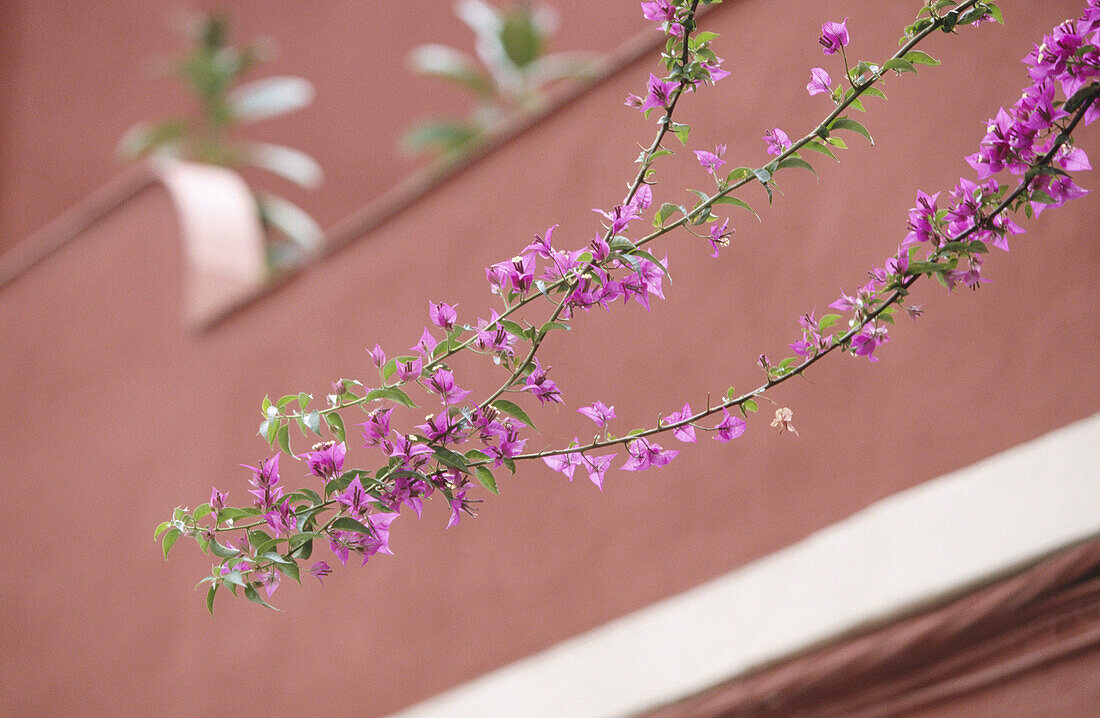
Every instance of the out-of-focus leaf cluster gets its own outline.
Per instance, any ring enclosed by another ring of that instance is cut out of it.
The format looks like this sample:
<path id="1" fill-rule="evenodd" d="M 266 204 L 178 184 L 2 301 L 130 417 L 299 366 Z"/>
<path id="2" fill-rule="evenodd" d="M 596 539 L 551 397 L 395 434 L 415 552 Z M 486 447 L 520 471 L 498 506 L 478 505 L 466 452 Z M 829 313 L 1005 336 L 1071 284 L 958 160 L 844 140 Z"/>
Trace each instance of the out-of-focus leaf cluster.
<path id="1" fill-rule="evenodd" d="M 460 154 L 491 134 L 505 119 L 518 113 L 535 113 L 545 106 L 552 88 L 564 81 L 577 80 L 592 76 L 600 68 L 601 56 L 595 53 L 579 52 L 546 53 L 546 46 L 557 25 L 557 18 L 551 8 L 521 0 L 503 11 L 482 0 L 458 0 L 454 12 L 475 34 L 475 57 L 451 47 L 438 44 L 419 45 L 410 52 L 407 62 L 415 72 L 452 83 L 473 96 L 476 104 L 466 118 L 435 118 L 416 123 L 401 138 L 402 149 L 411 154 L 433 153 L 439 155 Z"/>
<path id="2" fill-rule="evenodd" d="M 272 173 L 308 190 L 320 185 L 323 175 L 320 165 L 305 152 L 289 147 L 233 137 L 238 126 L 282 115 L 308 106 L 315 95 L 311 82 L 295 76 L 274 76 L 242 83 L 242 76 L 272 55 L 270 41 L 258 40 L 242 48 L 230 44 L 230 23 L 225 15 L 211 14 L 192 17 L 185 28 L 191 46 L 184 54 L 165 59 L 166 73 L 178 80 L 195 104 L 195 111 L 188 116 L 136 124 L 122 136 L 117 149 L 120 158 L 131 161 L 150 155 L 162 155 L 234 169 L 253 167 Z M 257 208 L 268 238 L 268 259 L 273 268 L 295 261 L 318 247 L 324 233 L 308 213 L 284 198 L 253 187 Z"/>

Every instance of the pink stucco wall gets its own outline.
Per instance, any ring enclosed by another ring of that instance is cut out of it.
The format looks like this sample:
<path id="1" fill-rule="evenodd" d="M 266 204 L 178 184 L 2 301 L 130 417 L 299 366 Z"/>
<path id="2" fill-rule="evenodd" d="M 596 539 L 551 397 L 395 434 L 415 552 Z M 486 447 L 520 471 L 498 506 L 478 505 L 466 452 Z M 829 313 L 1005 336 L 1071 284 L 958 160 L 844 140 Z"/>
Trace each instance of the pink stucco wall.
<path id="1" fill-rule="evenodd" d="M 393 556 L 276 593 L 280 614 L 243 602 L 222 601 L 212 622 L 193 584 L 207 571 L 204 557 L 181 542 L 166 565 L 150 535 L 176 504 L 200 504 L 214 482 L 240 502 L 249 464 L 268 450 L 254 435 L 261 396 L 304 390 L 320 396 L 337 377 L 372 377 L 364 348 L 379 342 L 393 353 L 418 339 L 430 299 L 457 302 L 462 320 L 486 314 L 490 299 L 482 272 L 555 222 L 562 246 L 584 244 L 599 228 L 589 208 L 614 204 L 651 125 L 621 104 L 656 65 L 647 60 L 629 68 L 454 178 L 377 230 L 201 334 L 181 323 L 180 254 L 175 218 L 161 189 L 147 191 L 0 293 L 2 400 L 0 523 L 9 546 L 0 587 L 3 703 L 11 715 L 312 714 L 327 711 L 382 715 L 765 555 L 886 496 L 1097 411 L 1095 276 L 1100 205 L 1090 198 L 1026 224 L 1028 232 L 986 264 L 992 283 L 977 293 L 920 285 L 912 299 L 926 310 L 920 322 L 901 321 L 877 365 L 838 356 L 774 396 L 794 409 L 800 437 L 775 435 L 768 406 L 736 443 L 688 448 L 667 470 L 609 476 L 604 493 L 530 465 L 483 504 L 482 517 L 445 532 L 442 506 L 394 524 Z M 780 356 L 797 335 L 797 314 L 827 304 L 897 246 L 916 189 L 949 190 L 995 107 L 1013 100 L 1026 78 L 1018 62 L 1038 33 L 1079 10 L 1080 2 L 1005 0 L 1009 25 L 935 36 L 924 47 L 945 65 L 888 81 L 889 102 L 871 101 L 866 120 L 877 146 L 853 140 L 841 164 L 815 160 L 819 175 L 784 173 L 774 209 L 755 191 L 746 194 L 764 218 L 733 214 L 738 233 L 720 261 L 709 259 L 709 245 L 685 235 L 668 240 L 673 283 L 648 315 L 636 305 L 583 317 L 545 352 L 573 407 L 599 399 L 616 406 L 623 428 L 759 381 L 758 353 Z M 727 141 L 732 165 L 762 163 L 761 133 L 775 124 L 799 133 L 827 111 L 828 100 L 804 97 L 808 68 L 821 60 L 815 41 L 820 20 L 849 16 L 857 54 L 877 58 L 893 51 L 895 30 L 910 20 L 916 4 L 823 0 L 804 18 L 805 2 L 729 1 L 709 18 L 734 77 L 683 104 L 695 149 Z M 313 210 L 330 221 L 395 181 L 397 170 L 370 159 L 390 146 L 375 128 L 404 110 L 379 83 L 378 61 L 355 53 L 376 40 L 398 57 L 419 19 L 321 3 L 307 19 L 286 10 L 260 21 L 240 10 L 245 31 L 271 31 L 285 47 L 281 68 L 313 78 L 324 97 L 353 97 L 356 109 L 319 107 L 278 127 L 325 164 L 331 182 Z M 22 184 L 4 183 L 5 215 L 23 234 L 110 175 L 101 160 L 76 157 L 63 129 L 35 124 L 35 114 L 3 142 L 5 165 Z M 88 29 L 62 12 L 25 3 L 14 14 L 42 19 L 5 30 L 38 45 L 57 37 L 56 52 L 76 52 L 75 37 L 100 37 L 99 74 L 144 57 L 147 48 L 107 33 L 108 9 Z M 680 187 L 709 182 L 687 154 L 662 164 L 657 201 L 684 201 Z M 101 147 L 146 109 L 144 95 L 81 123 Z M 556 445 L 591 427 L 567 406 L 535 415 L 543 433 L 531 446 Z M 632 3 L 600 4 L 600 16 L 619 38 L 640 25 Z M 484 390 L 497 375 L 472 362 L 457 364 L 464 383 Z M 600 26 L 580 19 L 592 6 L 582 3 L 564 13 L 572 28 Z M 56 82 L 98 76 L 82 63 Z M 30 110 L 5 100 L 5 123 Z M 24 81 L 13 96 L 35 98 L 40 91 Z M 348 33 L 327 46 L 318 39 L 340 27 Z M 156 29 L 161 13 L 131 16 Z M 575 47 L 597 37 L 574 28 Z M 1100 150 L 1094 131 L 1081 145 Z M 352 441 L 352 458 L 368 456 Z"/>

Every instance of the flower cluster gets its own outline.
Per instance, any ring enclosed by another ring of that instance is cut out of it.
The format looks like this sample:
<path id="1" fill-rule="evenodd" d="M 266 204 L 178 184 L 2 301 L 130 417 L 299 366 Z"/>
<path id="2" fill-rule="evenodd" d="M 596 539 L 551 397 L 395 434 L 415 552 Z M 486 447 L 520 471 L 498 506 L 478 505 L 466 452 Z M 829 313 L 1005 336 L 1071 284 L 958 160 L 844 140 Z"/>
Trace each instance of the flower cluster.
<path id="1" fill-rule="evenodd" d="M 368 354 L 379 375 L 373 386 L 346 379 L 335 382 L 323 408 L 310 409 L 311 395 L 299 394 L 264 400 L 259 434 L 280 451 L 250 467 L 252 506 L 231 507 L 226 493 L 213 488 L 209 502 L 192 511 L 179 509 L 160 527 L 165 555 L 181 534 L 195 538 L 201 549 L 220 559 L 208 577 L 208 607 L 221 587 L 265 605 L 284 575 L 299 581 L 299 562 L 310 559 L 315 545 L 326 546 L 343 566 L 355 553 L 364 565 L 377 554 L 390 554 L 391 525 L 408 509 L 420 517 L 426 500 L 440 494 L 450 509 L 448 528 L 476 511 L 478 487 L 497 493 L 496 470 L 515 472 L 517 461 L 537 459 L 571 481 L 579 467 L 601 491 L 609 469 L 636 472 L 669 465 L 679 453 L 654 439 L 666 431 L 680 444 L 698 443 L 699 431 L 724 444 L 743 435 L 757 397 L 838 347 L 876 362 L 875 351 L 890 339 L 886 326 L 912 283 L 922 275 L 934 275 L 947 286 L 980 286 L 982 257 L 989 245 L 1008 250 L 1007 238 L 1023 231 L 1004 211 L 1019 208 L 1035 213 L 1083 194 L 1067 173 L 1090 168 L 1087 156 L 1069 142 L 1075 125 L 1096 119 L 1098 0 L 1091 0 L 1084 16 L 1060 26 L 1025 58 L 1032 81 L 1016 105 L 998 112 L 977 152 L 967 159 L 978 172 L 978 182 L 961 178 L 949 198 L 919 192 L 898 252 L 871 271 L 867 283 L 829 305 L 850 315 L 846 332 L 835 331 L 842 314 L 800 317 L 802 338 L 789 346 L 796 356 L 775 363 L 759 357 L 769 381 L 759 388 L 694 411 L 689 402 L 643 429 L 613 434 L 614 407 L 597 401 L 576 411 L 597 425 L 599 434 L 585 445 L 575 437 L 566 448 L 527 451 L 534 424 L 523 408 L 505 396 L 534 405 L 565 403 L 563 389 L 536 354 L 551 332 L 568 326 L 580 310 L 634 303 L 649 309 L 652 298 L 662 299 L 669 258 L 652 255 L 645 245 L 679 227 L 708 242 L 716 257 L 735 231 L 712 210 L 720 203 L 752 209 L 730 192 L 750 182 L 759 182 L 771 196 L 772 175 L 788 167 L 811 167 L 797 152 L 804 147 L 830 156 L 845 145 L 830 134 L 841 129 L 869 136 L 863 126 L 841 113 L 882 78 L 882 71 L 932 59 L 911 50 L 928 32 L 989 19 L 995 6 L 976 0 L 935 4 L 950 11 L 924 18 L 909 28 L 903 50 L 881 66 L 863 62 L 847 67 L 848 21 L 824 23 L 819 41 L 825 55 L 841 54 L 851 89 L 835 88 L 825 69 L 812 68 L 809 94 L 830 93 L 836 110 L 811 133 L 798 141 L 775 127 L 764 136 L 769 162 L 758 169 L 739 167 L 722 176 L 726 145 L 693 153 L 718 187 L 713 195 L 693 189 L 700 201 L 692 208 L 666 202 L 656 209 L 648 236 L 637 231 L 654 212 L 653 161 L 668 153 L 661 140 L 670 132 L 686 145 L 688 126 L 671 121 L 679 97 L 728 75 L 710 46 L 714 33 L 693 34 L 699 0 L 656 0 L 642 3 L 642 14 L 666 34 L 665 77 L 650 76 L 645 99 L 632 94 L 627 103 L 645 113 L 661 111 L 654 142 L 638 159 L 640 167 L 624 200 L 608 209 L 596 208 L 604 230 L 579 246 L 563 250 L 553 224 L 512 257 L 485 268 L 486 281 L 502 305 L 471 321 L 448 303 L 429 301 L 427 326 L 405 354 L 389 358 L 378 344 Z M 461 351 L 486 356 L 507 375 L 496 391 L 476 402 L 447 362 Z M 358 425 L 362 449 L 378 452 L 380 466 L 372 470 L 345 467 L 349 454 L 343 411 L 357 405 L 367 413 Z M 280 480 L 280 457 L 284 454 L 301 462 L 313 485 L 287 492 Z M 332 437 L 299 454 L 290 449 L 290 427 Z M 437 411 L 410 421 L 398 410 L 417 408 L 410 393 L 426 397 Z M 553 308 L 547 320 L 531 324 L 526 307 L 545 298 Z M 770 426 L 795 434 L 792 410 L 782 406 Z M 1004 169 L 1022 179 L 1014 193 L 993 176 Z M 319 581 L 332 574 L 327 560 L 314 560 L 309 570 Z"/>
<path id="2" fill-rule="evenodd" d="M 848 347 L 853 354 L 875 361 L 874 350 L 889 340 L 886 323 L 891 321 L 892 303 L 901 304 L 905 289 L 920 275 L 933 275 L 949 290 L 960 284 L 976 290 L 982 282 L 983 256 L 990 246 L 1009 252 L 1008 237 L 1025 231 L 1002 210 L 1023 208 L 1028 217 L 1087 194 L 1067 173 L 1092 169 L 1085 151 L 1073 146 L 1065 128 L 1074 112 L 1083 107 L 1079 119 L 1086 127 L 1100 115 L 1100 103 L 1094 102 L 1100 91 L 1096 81 L 1100 76 L 1100 1 L 1091 0 L 1082 17 L 1061 23 L 1023 58 L 1031 81 L 1011 108 L 1000 108 L 991 120 L 976 152 L 964 158 L 977 174 L 977 181 L 961 177 L 942 208 L 940 195 L 918 191 L 915 205 L 908 212 L 907 233 L 896 254 L 869 272 L 870 279 L 851 296 L 844 294 L 829 307 L 850 313 Z M 810 314 L 800 320 L 805 338 L 790 347 L 803 358 L 816 356 L 841 337 L 823 337 Z M 1021 181 L 1014 197 L 1006 198 L 1007 186 L 993 177 L 1004 170 Z M 921 261 L 915 257 L 921 247 L 927 247 L 927 256 Z M 916 317 L 921 311 L 910 307 L 910 314 Z"/>

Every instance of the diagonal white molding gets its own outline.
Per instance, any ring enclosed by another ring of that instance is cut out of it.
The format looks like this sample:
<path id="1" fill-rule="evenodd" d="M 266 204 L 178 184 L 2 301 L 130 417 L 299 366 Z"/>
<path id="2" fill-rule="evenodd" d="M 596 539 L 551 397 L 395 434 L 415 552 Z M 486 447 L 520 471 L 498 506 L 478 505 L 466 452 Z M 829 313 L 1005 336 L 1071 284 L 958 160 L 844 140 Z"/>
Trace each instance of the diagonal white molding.
<path id="1" fill-rule="evenodd" d="M 396 714 L 395 718 L 524 717 L 598 717 L 630 715 L 691 695 L 757 667 L 849 632 L 863 624 L 887 620 L 1025 566 L 1053 552 L 1100 533 L 1100 413 L 978 463 L 887 498 L 791 546 L 733 572 L 486 675 Z"/>

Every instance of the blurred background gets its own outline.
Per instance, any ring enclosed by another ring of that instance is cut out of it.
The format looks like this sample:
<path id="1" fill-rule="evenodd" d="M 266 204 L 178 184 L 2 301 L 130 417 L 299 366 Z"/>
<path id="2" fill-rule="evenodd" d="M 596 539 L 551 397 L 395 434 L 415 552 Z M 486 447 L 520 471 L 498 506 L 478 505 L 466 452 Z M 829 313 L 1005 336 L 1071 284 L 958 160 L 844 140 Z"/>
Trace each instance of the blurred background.
<path id="1" fill-rule="evenodd" d="M 255 434 L 261 398 L 305 390 L 320 398 L 339 377 L 374 379 L 366 349 L 378 342 L 392 355 L 414 344 L 427 321 L 428 300 L 457 303 L 461 322 L 487 315 L 491 300 L 483 272 L 556 223 L 555 245 L 579 248 L 600 230 L 591 208 L 616 205 L 654 126 L 622 103 L 657 67 L 661 39 L 632 2 L 513 4 L 399 2 L 46 3 L 14 0 L 0 5 L 0 402 L 0 526 L 9 543 L 2 597 L 2 703 L 8 715 L 392 714 L 528 657 L 530 694 L 486 679 L 474 709 L 446 693 L 422 715 L 1005 715 L 1089 715 L 1100 702 L 1095 676 L 1100 664 L 1099 513 L 1095 489 L 1098 393 L 1095 277 L 1100 207 L 1091 196 L 1024 224 L 1028 232 L 985 263 L 990 284 L 975 292 L 917 285 L 923 318 L 899 323 L 876 365 L 837 356 L 774 395 L 793 410 L 799 436 L 776 434 L 767 404 L 737 442 L 689 447 L 666 469 L 609 476 L 604 492 L 533 465 L 501 480 L 501 497 L 486 497 L 479 516 L 445 532 L 446 506 L 395 523 L 391 556 L 274 594 L 279 614 L 247 602 L 221 601 L 212 621 L 194 584 L 208 571 L 206 557 L 182 541 L 165 564 L 151 532 L 177 506 L 203 503 L 213 483 L 241 503 L 250 465 L 270 451 Z M 876 146 L 853 136 L 839 164 L 813 157 L 818 176 L 785 172 L 773 207 L 760 192 L 743 195 L 763 216 L 730 215 L 737 232 L 719 260 L 701 239 L 670 237 L 668 302 L 584 316 L 545 353 L 571 405 L 540 410 L 534 448 L 557 446 L 591 428 L 573 409 L 598 399 L 615 406 L 623 428 L 761 381 L 757 355 L 785 356 L 801 313 L 825 307 L 898 246 L 916 190 L 949 191 L 998 106 L 1013 102 L 1028 79 L 1019 59 L 1056 23 L 1081 13 L 1083 2 L 1004 0 L 1005 24 L 934 35 L 921 47 L 944 65 L 891 79 L 863 117 Z M 798 137 L 830 110 L 827 98 L 805 96 L 811 66 L 842 72 L 816 45 L 821 22 L 849 17 L 850 57 L 887 58 L 920 2 L 726 0 L 703 17 L 732 76 L 681 103 L 689 146 L 660 163 L 655 202 L 686 202 L 684 187 L 710 187 L 691 150 L 727 143 L 730 166 L 763 164 L 762 133 L 778 125 Z M 682 682 L 659 666 L 668 645 L 655 635 L 571 678 L 539 671 L 539 652 L 590 632 L 691 591 L 715 579 L 740 581 L 756 563 L 865 516 L 865 510 L 997 456 L 1021 476 L 1012 490 L 946 495 L 935 522 L 816 562 L 714 615 L 687 607 L 689 624 L 718 636 L 716 648 L 681 646 Z M 939 582 L 968 542 L 952 540 L 896 599 L 757 653 L 721 616 L 781 613 L 830 585 L 840 606 L 891 593 L 890 572 L 912 546 L 936 534 L 991 547 L 980 571 Z M 485 392 L 499 377 L 486 362 L 456 365 L 463 386 Z M 1059 430 L 1071 431 L 1026 462 L 1011 453 Z M 985 535 L 976 515 L 1032 528 Z M 1100 143 L 1090 127 L 1079 142 L 1095 159 Z M 873 572 L 854 578 L 839 567 L 867 563 Z M 349 434 L 350 461 L 370 458 Z"/>

